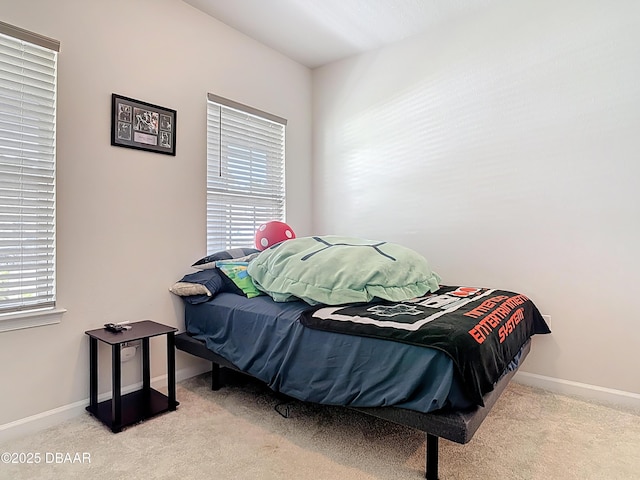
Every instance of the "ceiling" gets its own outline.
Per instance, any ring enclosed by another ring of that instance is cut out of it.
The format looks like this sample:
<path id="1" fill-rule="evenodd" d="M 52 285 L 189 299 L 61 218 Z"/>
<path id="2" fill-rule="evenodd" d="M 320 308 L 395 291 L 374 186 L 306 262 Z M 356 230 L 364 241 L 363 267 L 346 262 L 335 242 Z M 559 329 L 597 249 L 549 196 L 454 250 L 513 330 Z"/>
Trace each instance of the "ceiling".
<path id="1" fill-rule="evenodd" d="M 493 0 L 182 0 L 187 3 L 243 33 L 308 67 L 314 68 L 356 54 L 379 48 L 425 31 L 439 23 L 480 8 Z"/>

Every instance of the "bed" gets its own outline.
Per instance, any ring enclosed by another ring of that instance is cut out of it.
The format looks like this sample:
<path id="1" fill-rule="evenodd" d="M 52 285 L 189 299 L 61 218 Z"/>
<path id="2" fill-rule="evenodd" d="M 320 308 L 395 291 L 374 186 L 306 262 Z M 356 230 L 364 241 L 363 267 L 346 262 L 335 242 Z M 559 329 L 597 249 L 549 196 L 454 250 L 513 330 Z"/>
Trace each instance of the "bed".
<path id="1" fill-rule="evenodd" d="M 434 480 L 438 478 L 438 438 L 464 444 L 468 443 L 530 350 L 532 334 L 550 333 L 535 305 L 523 295 L 496 289 L 441 285 L 439 277 L 428 268 L 419 268 L 424 281 L 416 291 L 412 288 L 421 282 L 413 276 L 404 283 L 386 272 L 383 277 L 391 279 L 391 292 L 381 292 L 379 278 L 366 280 L 376 287 L 363 297 L 344 302 L 344 290 L 337 299 L 326 297 L 345 285 L 311 293 L 306 282 L 302 291 L 288 284 L 282 289 L 282 278 L 292 279 L 291 271 L 273 271 L 272 264 L 282 265 L 282 255 L 277 248 L 265 253 L 247 249 L 223 252 L 199 260 L 194 266 L 204 268 L 195 274 L 188 274 L 170 290 L 183 298 L 185 310 L 185 331 L 176 336 L 175 342 L 178 349 L 212 362 L 212 389 L 222 388 L 224 368 L 242 372 L 260 380 L 275 392 L 298 400 L 328 405 L 339 405 L 425 432 L 427 441 L 426 456 L 426 479 Z M 346 255 L 334 246 L 345 244 L 356 265 L 346 267 L 351 272 L 355 268 L 357 278 L 372 269 L 381 269 L 353 252 L 353 245 L 366 246 L 365 254 L 383 262 L 398 261 L 405 251 L 391 249 L 387 243 L 322 237 L 314 237 L 301 248 L 292 241 L 284 242 L 288 249 L 297 249 L 292 261 L 313 257 L 332 266 L 332 277 L 344 277 L 336 259 L 321 255 L 330 251 L 344 263 Z M 305 263 L 304 271 L 295 278 L 312 273 L 314 286 L 318 284 L 318 271 Z M 275 288 L 256 267 L 262 266 L 274 274 Z M 423 261 L 410 254 L 407 262 Z M 409 291 L 398 292 L 398 284 Z"/>

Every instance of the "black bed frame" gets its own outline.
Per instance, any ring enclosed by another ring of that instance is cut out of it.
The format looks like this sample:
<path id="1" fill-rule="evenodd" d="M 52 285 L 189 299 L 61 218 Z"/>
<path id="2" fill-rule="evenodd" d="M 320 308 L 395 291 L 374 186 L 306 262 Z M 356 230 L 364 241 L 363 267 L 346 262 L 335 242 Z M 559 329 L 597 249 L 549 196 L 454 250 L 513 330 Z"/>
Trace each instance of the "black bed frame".
<path id="1" fill-rule="evenodd" d="M 494 389 L 484 396 L 484 407 L 477 406 L 465 411 L 439 411 L 428 413 L 424 413 L 393 407 L 347 407 L 363 413 L 422 431 L 426 433 L 426 480 L 438 480 L 438 439 L 443 438 L 461 444 L 465 444 L 469 442 L 515 373 L 515 370 L 507 373 L 498 381 Z M 203 342 L 192 337 L 187 333 L 181 333 L 175 336 L 175 345 L 178 349 L 212 362 L 212 390 L 218 390 L 224 385 L 221 376 L 221 369 L 226 368 L 246 374 L 230 362 L 208 349 Z M 523 347 L 520 362 L 522 362 L 530 350 L 531 341 L 529 339 Z"/>

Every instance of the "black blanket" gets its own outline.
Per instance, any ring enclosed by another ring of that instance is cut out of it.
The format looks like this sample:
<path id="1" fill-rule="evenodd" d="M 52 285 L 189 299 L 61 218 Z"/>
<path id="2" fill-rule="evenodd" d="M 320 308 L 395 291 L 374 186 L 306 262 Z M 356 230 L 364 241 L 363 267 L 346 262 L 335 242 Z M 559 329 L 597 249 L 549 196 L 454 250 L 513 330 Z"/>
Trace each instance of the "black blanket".
<path id="1" fill-rule="evenodd" d="M 301 322 L 307 327 L 341 333 L 387 339 L 441 350 L 451 357 L 469 397 L 479 405 L 483 405 L 483 395 L 492 390 L 495 383 L 524 344 L 532 335 L 550 333 L 549 329 L 535 305 L 524 295 L 495 289 L 447 286 L 442 286 L 437 292 L 403 302 L 382 302 L 336 306 L 323 306 L 311 309 L 302 315 Z"/>

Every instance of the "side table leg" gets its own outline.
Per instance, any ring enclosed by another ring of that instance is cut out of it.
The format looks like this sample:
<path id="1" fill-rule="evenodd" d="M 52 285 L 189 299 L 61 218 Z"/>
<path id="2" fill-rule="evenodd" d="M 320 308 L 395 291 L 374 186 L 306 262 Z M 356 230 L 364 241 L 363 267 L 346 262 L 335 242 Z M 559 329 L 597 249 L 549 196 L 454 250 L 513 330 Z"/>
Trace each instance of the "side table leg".
<path id="1" fill-rule="evenodd" d="M 122 430 L 122 418 L 121 395 L 121 344 L 114 344 L 112 347 L 112 392 L 113 390 L 112 399 L 112 430 L 115 434 Z"/>
<path id="2" fill-rule="evenodd" d="M 90 398 L 89 411 L 95 415 L 97 414 L 98 382 L 98 350 L 97 339 L 90 337 Z"/>
<path id="3" fill-rule="evenodd" d="M 142 399 L 143 410 L 142 414 L 145 418 L 151 416 L 151 397 L 150 374 L 150 341 L 148 337 L 141 340 L 142 350 L 142 370 L 143 382 L 142 391 L 143 401 Z"/>
<path id="4" fill-rule="evenodd" d="M 148 396 L 150 391 L 150 355 L 149 338 L 144 338 L 141 340 L 142 346 L 142 358 L 143 380 L 143 390 L 146 396 Z"/>
<path id="5" fill-rule="evenodd" d="M 174 332 L 167 333 L 167 360 L 168 382 L 168 395 L 169 411 L 175 411 L 177 406 L 176 397 L 176 386 L 175 363 L 175 341 Z"/>

